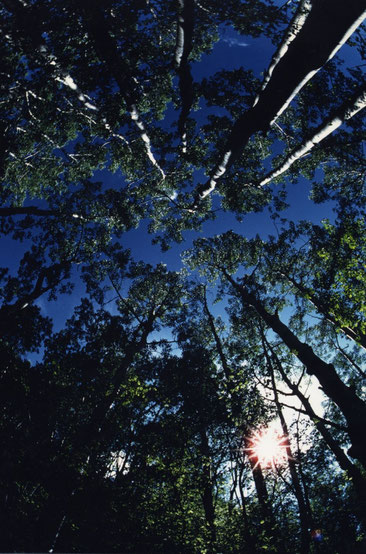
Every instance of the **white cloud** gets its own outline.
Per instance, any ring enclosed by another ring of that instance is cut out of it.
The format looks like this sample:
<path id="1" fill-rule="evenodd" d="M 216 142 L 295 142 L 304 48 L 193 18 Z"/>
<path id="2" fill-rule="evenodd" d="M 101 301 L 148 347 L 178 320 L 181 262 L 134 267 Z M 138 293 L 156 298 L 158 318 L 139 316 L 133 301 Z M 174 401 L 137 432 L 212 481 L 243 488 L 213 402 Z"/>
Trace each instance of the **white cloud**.
<path id="1" fill-rule="evenodd" d="M 240 40 L 241 39 L 235 38 L 226 37 L 222 39 L 223 41 L 223 42 L 227 43 L 229 47 L 244 47 L 249 46 L 249 44 L 245 42 Z"/>

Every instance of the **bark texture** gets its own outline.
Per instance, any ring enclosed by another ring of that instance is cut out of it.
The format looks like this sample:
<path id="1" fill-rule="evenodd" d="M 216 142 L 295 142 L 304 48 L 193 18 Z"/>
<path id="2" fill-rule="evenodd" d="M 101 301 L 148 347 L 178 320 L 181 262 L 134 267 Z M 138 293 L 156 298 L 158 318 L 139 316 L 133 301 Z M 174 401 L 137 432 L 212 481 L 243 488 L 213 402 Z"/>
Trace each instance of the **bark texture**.
<path id="1" fill-rule="evenodd" d="M 193 79 L 191 73 L 190 65 L 188 61 L 189 56 L 192 50 L 193 42 L 194 18 L 194 0 L 178 0 L 178 10 L 177 33 L 176 46 L 174 60 L 179 80 L 179 87 L 182 105 L 181 111 L 178 122 L 178 131 L 181 138 L 183 152 L 186 152 L 187 146 L 186 123 L 188 117 L 193 103 Z"/>
<path id="2" fill-rule="evenodd" d="M 360 111 L 366 107 L 366 95 L 365 84 L 353 96 L 350 101 L 346 102 L 321 125 L 300 145 L 294 149 L 290 153 L 279 167 L 270 172 L 259 182 L 257 186 L 261 187 L 267 184 L 277 177 L 284 173 L 297 161 L 306 155 L 317 145 L 341 126 L 346 121 L 350 119 Z"/>
<path id="3" fill-rule="evenodd" d="M 257 132 L 266 132 L 291 101 L 305 85 L 336 53 L 366 17 L 366 10 L 364 2 L 360 0 L 349 0 L 346 6 L 343 0 L 314 0 L 312 8 L 300 30 L 293 41 L 289 43 L 287 51 L 274 67 L 272 74 L 265 87 L 258 97 L 256 104 L 248 110 L 235 122 L 223 151 L 216 166 L 213 170 L 207 183 L 197 187 L 194 199 L 194 206 L 214 191 L 219 180 L 240 155 L 251 137 Z"/>
<path id="4" fill-rule="evenodd" d="M 119 52 L 118 46 L 111 33 L 103 11 L 99 2 L 95 0 L 88 2 L 85 0 L 78 0 L 78 4 L 83 18 L 86 23 L 87 30 L 90 38 L 93 42 L 98 56 L 102 62 L 106 65 L 117 84 L 121 94 L 126 103 L 127 110 L 129 114 L 131 121 L 135 125 L 144 144 L 146 154 L 151 163 L 160 173 L 163 179 L 165 179 L 165 174 L 154 154 L 152 150 L 150 138 L 138 111 L 137 104 L 139 97 L 139 89 L 138 84 L 131 73 L 130 68 Z"/>

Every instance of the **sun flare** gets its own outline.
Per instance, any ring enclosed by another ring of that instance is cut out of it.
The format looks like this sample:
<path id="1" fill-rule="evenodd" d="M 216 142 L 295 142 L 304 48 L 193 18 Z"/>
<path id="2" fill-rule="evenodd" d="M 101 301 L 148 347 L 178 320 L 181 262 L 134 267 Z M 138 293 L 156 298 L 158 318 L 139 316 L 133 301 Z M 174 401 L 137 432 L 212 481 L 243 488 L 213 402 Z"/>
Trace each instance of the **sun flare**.
<path id="1" fill-rule="evenodd" d="M 253 433 L 248 442 L 248 447 L 244 450 L 247 450 L 250 459 L 256 461 L 255 468 L 259 465 L 263 468 L 274 468 L 277 466 L 281 465 L 287 461 L 287 453 L 286 449 L 288 444 L 286 437 L 280 435 L 276 429 L 267 428 Z"/>

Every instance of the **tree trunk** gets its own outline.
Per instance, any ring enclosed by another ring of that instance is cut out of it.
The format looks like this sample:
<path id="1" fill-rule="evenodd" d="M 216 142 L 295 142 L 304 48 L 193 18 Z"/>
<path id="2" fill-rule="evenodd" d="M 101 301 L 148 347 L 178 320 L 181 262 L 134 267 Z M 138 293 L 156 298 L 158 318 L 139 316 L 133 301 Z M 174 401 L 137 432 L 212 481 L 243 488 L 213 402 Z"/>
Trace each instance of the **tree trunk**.
<path id="1" fill-rule="evenodd" d="M 272 314 L 268 312 L 264 304 L 255 293 L 251 292 L 243 285 L 236 282 L 227 271 L 223 270 L 225 277 L 239 294 L 244 306 L 251 305 L 262 319 L 282 340 L 289 349 L 305 367 L 308 373 L 316 376 L 327 396 L 337 405 L 347 421 L 347 426 L 351 444 L 349 454 L 360 461 L 366 469 L 366 445 L 363 439 L 364 423 L 366 419 L 366 403 L 358 397 L 354 390 L 343 382 L 338 375 L 333 365 L 325 362 L 318 356 L 308 344 L 301 342 L 295 334 L 280 319 L 277 314 Z"/>
<path id="2" fill-rule="evenodd" d="M 243 533 L 246 544 L 245 548 L 242 553 L 245 554 L 250 551 L 251 553 L 256 554 L 257 550 L 256 544 L 254 539 L 250 531 L 249 519 L 246 508 L 246 503 L 244 491 L 243 486 L 243 480 L 244 466 L 242 463 L 239 470 L 238 487 L 240 496 L 242 512 L 243 516 Z M 249 547 L 249 551 L 247 547 Z"/>
<path id="3" fill-rule="evenodd" d="M 270 65 L 267 70 L 259 93 L 254 101 L 253 106 L 258 102 L 260 95 L 266 87 L 268 82 L 269 82 L 274 69 L 279 62 L 287 52 L 290 44 L 296 37 L 303 26 L 308 15 L 311 9 L 311 0 L 300 0 L 297 10 L 281 42 L 272 58 Z"/>
<path id="4" fill-rule="evenodd" d="M 264 344 L 265 351 L 265 355 L 270 373 L 276 408 L 286 442 L 286 453 L 293 487 L 299 509 L 299 513 L 301 532 L 301 545 L 300 554 L 309 554 L 310 540 L 309 528 L 311 528 L 311 515 L 307 509 L 305 500 L 299 477 L 297 472 L 295 460 L 292 453 L 288 429 L 279 399 L 275 378 L 274 371 L 271 361 Z M 265 340 L 262 334 L 263 341 Z"/>
<path id="5" fill-rule="evenodd" d="M 294 40 L 288 44 L 288 49 L 275 66 L 271 76 L 263 90 L 259 95 L 256 104 L 242 115 L 235 123 L 230 134 L 222 154 L 207 183 L 197 187 L 194 199 L 194 207 L 215 189 L 218 181 L 240 155 L 253 134 L 259 131 L 266 132 L 276 119 L 287 107 L 292 100 L 305 85 L 336 53 L 366 17 L 366 11 L 364 2 L 357 0 L 349 0 L 346 6 L 343 0 L 314 0 L 311 10 Z"/>
<path id="6" fill-rule="evenodd" d="M 55 216 L 59 215 L 59 212 L 55 210 L 42 209 L 35 206 L 30 206 L 26 207 L 4 207 L 0 208 L 0 217 L 6 217 L 10 216 L 13 217 L 19 215 L 27 215 L 37 217 L 44 217 Z"/>
<path id="7" fill-rule="evenodd" d="M 309 401 L 296 385 L 291 382 L 283 368 L 281 363 L 272 347 L 268 344 L 269 349 L 270 349 L 278 370 L 285 383 L 299 399 L 302 403 L 307 414 L 313 422 L 318 431 L 329 448 L 333 453 L 341 469 L 345 471 L 352 480 L 354 485 L 356 494 L 358 495 L 362 503 L 366 503 L 366 481 L 359 469 L 349 459 L 328 430 L 322 419 L 323 418 L 318 418 Z"/>
<path id="8" fill-rule="evenodd" d="M 275 548 L 266 550 L 269 552 L 277 552 L 276 545 L 279 546 L 282 542 L 277 532 L 275 519 L 269 500 L 266 484 L 258 458 L 255 453 L 251 453 L 251 445 L 250 436 L 245 436 L 244 441 L 245 449 L 248 454 L 249 461 L 257 494 L 266 541 Z M 286 553 L 283 548 L 281 552 Z"/>
<path id="9" fill-rule="evenodd" d="M 202 499 L 206 521 L 209 533 L 209 543 L 207 551 L 208 554 L 213 554 L 216 550 L 216 537 L 215 514 L 215 510 L 213 492 L 213 484 L 211 474 L 211 455 L 206 430 L 200 430 L 201 448 L 201 452 L 203 460 L 203 464 L 202 468 L 203 472 L 203 482 Z"/>
<path id="10" fill-rule="evenodd" d="M 346 121 L 350 119 L 360 111 L 366 107 L 366 96 L 365 85 L 363 85 L 354 95 L 331 115 L 316 129 L 312 132 L 311 136 L 304 141 L 301 145 L 292 150 L 278 168 L 273 170 L 266 175 L 256 186 L 261 187 L 269 183 L 275 178 L 283 174 L 297 161 L 306 155 L 318 144 L 342 125 Z"/>
<path id="11" fill-rule="evenodd" d="M 308 299 L 318 311 L 322 315 L 331 323 L 338 328 L 349 338 L 357 343 L 361 347 L 366 350 L 366 335 L 360 331 L 344 326 L 337 322 L 335 317 L 320 298 L 315 295 L 311 289 L 296 281 L 296 280 L 286 273 L 281 274 L 302 294 L 304 298 Z"/>
<path id="12" fill-rule="evenodd" d="M 165 174 L 154 155 L 151 146 L 151 142 L 141 118 L 136 104 L 138 99 L 138 85 L 131 73 L 127 63 L 123 59 L 118 50 L 117 44 L 111 34 L 102 9 L 100 3 L 95 0 L 78 0 L 82 16 L 85 22 L 90 39 L 94 42 L 94 46 L 98 56 L 103 63 L 108 67 L 119 88 L 120 92 L 126 103 L 130 118 L 133 124 L 137 127 L 140 137 L 144 143 L 146 155 L 150 161 L 159 171 L 163 179 L 165 179 Z"/>
<path id="13" fill-rule="evenodd" d="M 194 16 L 194 0 L 178 0 L 178 10 L 177 33 L 176 46 L 174 60 L 177 70 L 179 81 L 179 87 L 182 105 L 181 111 L 178 122 L 178 131 L 182 139 L 183 152 L 186 152 L 187 145 L 186 128 L 186 121 L 191 109 L 193 101 L 193 80 L 188 59 L 190 53 L 192 49 L 193 42 Z"/>

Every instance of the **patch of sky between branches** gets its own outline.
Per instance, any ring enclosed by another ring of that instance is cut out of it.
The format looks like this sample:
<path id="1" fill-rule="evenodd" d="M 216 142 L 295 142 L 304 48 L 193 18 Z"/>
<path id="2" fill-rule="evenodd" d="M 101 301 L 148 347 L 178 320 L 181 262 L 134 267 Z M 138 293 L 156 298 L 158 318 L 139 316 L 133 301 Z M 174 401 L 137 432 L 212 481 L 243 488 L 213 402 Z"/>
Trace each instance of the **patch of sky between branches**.
<path id="1" fill-rule="evenodd" d="M 195 79 L 200 80 L 222 70 L 230 70 L 242 67 L 245 69 L 252 69 L 255 75 L 259 77 L 263 74 L 271 59 L 274 49 L 273 45 L 270 39 L 263 37 L 255 38 L 246 36 L 240 34 L 231 27 L 220 25 L 219 32 L 220 39 L 213 46 L 212 52 L 202 55 L 200 62 L 192 65 L 192 73 Z"/>

